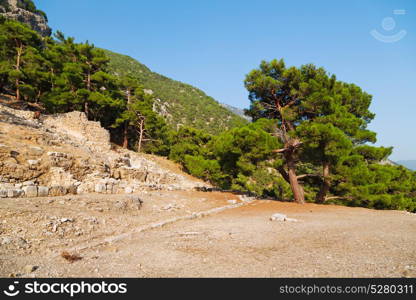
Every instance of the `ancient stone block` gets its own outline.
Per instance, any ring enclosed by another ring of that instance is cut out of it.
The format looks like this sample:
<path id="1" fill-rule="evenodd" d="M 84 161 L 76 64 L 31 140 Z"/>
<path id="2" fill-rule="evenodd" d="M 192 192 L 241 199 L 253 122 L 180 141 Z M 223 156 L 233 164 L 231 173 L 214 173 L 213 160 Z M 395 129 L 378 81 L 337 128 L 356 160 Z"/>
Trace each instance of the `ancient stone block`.
<path id="1" fill-rule="evenodd" d="M 38 196 L 41 197 L 47 197 L 49 192 L 49 188 L 45 186 L 38 186 Z"/>
<path id="2" fill-rule="evenodd" d="M 24 194 L 23 190 L 19 189 L 10 189 L 8 190 L 7 191 L 7 196 L 10 198 L 15 198 L 20 196 Z"/>
<path id="3" fill-rule="evenodd" d="M 38 195 L 38 190 L 37 186 L 31 185 L 33 186 L 25 186 L 22 188 L 24 192 L 26 197 L 37 197 Z"/>
<path id="4" fill-rule="evenodd" d="M 62 186 L 52 186 L 49 190 L 49 196 L 62 196 L 66 194 L 67 192 L 66 188 Z"/>
<path id="5" fill-rule="evenodd" d="M 99 183 L 95 185 L 95 187 L 94 191 L 97 193 L 105 193 L 106 191 L 106 185 L 104 184 Z"/>

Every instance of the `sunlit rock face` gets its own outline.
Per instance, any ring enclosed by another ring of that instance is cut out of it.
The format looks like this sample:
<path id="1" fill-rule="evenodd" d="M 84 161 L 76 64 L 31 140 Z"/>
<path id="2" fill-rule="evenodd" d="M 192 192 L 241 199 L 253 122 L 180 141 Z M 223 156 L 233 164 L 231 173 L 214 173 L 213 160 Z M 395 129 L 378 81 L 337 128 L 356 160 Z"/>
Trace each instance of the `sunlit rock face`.
<path id="1" fill-rule="evenodd" d="M 20 0 L 0 0 L 0 15 L 1 15 L 9 19 L 17 20 L 30 26 L 34 30 L 38 32 L 43 36 L 51 36 L 51 29 L 47 23 L 47 19 L 46 15 L 39 11 L 33 6 L 32 11 L 25 9 L 26 5 Z"/>

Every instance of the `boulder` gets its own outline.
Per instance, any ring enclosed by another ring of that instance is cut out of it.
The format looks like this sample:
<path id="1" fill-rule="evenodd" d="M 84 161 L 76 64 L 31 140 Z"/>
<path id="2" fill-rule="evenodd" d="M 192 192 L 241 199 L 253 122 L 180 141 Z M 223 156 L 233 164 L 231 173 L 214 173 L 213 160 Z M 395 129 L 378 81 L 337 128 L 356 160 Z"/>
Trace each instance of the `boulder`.
<path id="1" fill-rule="evenodd" d="M 97 193 L 106 193 L 106 185 L 104 184 L 99 183 L 95 185 L 94 191 Z"/>
<path id="2" fill-rule="evenodd" d="M 37 186 L 31 185 L 33 186 L 24 186 L 23 189 L 24 192 L 26 197 L 37 197 L 38 195 L 38 190 Z"/>
<path id="3" fill-rule="evenodd" d="M 24 191 L 20 189 L 10 189 L 8 190 L 7 191 L 7 196 L 10 198 L 16 198 L 22 195 L 23 195 Z"/>
<path id="4" fill-rule="evenodd" d="M 29 163 L 29 168 L 31 169 L 35 169 L 39 164 L 39 160 L 27 160 L 28 165 Z"/>
<path id="5" fill-rule="evenodd" d="M 296 219 L 288 218 L 286 215 L 278 213 L 276 213 L 274 214 L 270 217 L 271 222 L 272 221 L 286 221 L 297 222 L 297 220 Z"/>
<path id="6" fill-rule="evenodd" d="M 41 197 L 47 197 L 49 192 L 49 188 L 45 186 L 38 186 L 38 196 Z"/>
<path id="7" fill-rule="evenodd" d="M 23 268 L 23 272 L 26 274 L 27 274 L 31 273 L 35 271 L 40 267 L 32 265 L 27 265 Z"/>
<path id="8" fill-rule="evenodd" d="M 77 194 L 77 186 L 75 185 L 71 185 L 67 187 L 67 193 L 72 194 Z"/>
<path id="9" fill-rule="evenodd" d="M 52 186 L 49 190 L 49 196 L 62 196 L 66 194 L 67 192 L 66 188 L 62 186 L 54 185 L 56 186 Z"/>
<path id="10" fill-rule="evenodd" d="M 28 154 L 34 156 L 41 156 L 44 152 L 42 148 L 34 146 L 28 148 Z"/>

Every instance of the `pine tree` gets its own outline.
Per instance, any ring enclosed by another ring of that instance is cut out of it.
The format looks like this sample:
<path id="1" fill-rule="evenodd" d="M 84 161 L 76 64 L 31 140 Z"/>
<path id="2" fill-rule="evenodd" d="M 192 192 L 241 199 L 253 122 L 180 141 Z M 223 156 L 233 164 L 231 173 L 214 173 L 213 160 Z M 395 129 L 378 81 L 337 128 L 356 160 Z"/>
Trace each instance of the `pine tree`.
<path id="1" fill-rule="evenodd" d="M 30 29 L 25 25 L 15 21 L 5 20 L 3 17 L 0 21 L 0 51 L 2 58 L 0 69 L 3 85 L 3 90 L 5 85 L 14 89 L 14 93 L 17 101 L 21 101 L 21 91 L 27 96 L 33 95 L 33 88 L 30 76 L 38 68 L 37 61 L 39 57 L 38 55 L 42 45 L 41 39 L 37 33 Z"/>
<path id="2" fill-rule="evenodd" d="M 250 93 L 251 106 L 247 113 L 255 119 L 262 117 L 276 119 L 277 129 L 275 134 L 283 144 L 282 148 L 273 151 L 277 153 L 281 153 L 284 159 L 284 165 L 278 168 L 283 178 L 290 183 L 295 200 L 300 203 L 304 203 L 304 191 L 298 180 L 318 174 L 308 174 L 296 175 L 299 160 L 321 166 L 322 172 L 319 176 L 321 180 L 320 189 L 316 196 L 316 202 L 324 202 L 331 186 L 331 171 L 342 158 L 350 153 L 354 146 L 367 142 L 375 142 L 375 134 L 365 128 L 375 116 L 368 110 L 371 103 L 371 96 L 364 92 L 357 86 L 337 81 L 335 76 L 331 76 L 322 68 L 318 68 L 313 65 L 304 65 L 299 68 L 292 67 L 287 68 L 282 60 L 274 60 L 270 62 L 262 62 L 259 69 L 254 70 L 247 75 L 245 84 Z"/>

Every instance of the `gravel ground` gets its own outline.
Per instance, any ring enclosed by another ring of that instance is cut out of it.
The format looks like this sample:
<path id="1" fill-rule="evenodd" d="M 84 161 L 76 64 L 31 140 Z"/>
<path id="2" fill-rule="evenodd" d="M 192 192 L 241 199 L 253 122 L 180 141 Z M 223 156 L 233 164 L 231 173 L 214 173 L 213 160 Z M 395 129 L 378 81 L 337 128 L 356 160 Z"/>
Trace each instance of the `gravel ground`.
<path id="1" fill-rule="evenodd" d="M 245 204 L 238 196 L 229 193 L 189 192 L 172 191 L 168 192 L 149 192 L 134 196 L 118 195 L 94 195 L 51 198 L 17 199 L 0 199 L 0 276 L 10 277 L 416 277 L 416 215 L 398 211 L 379 211 L 360 208 L 351 208 L 331 205 L 297 204 L 263 200 L 256 200 Z M 270 217 L 277 212 L 297 221 L 271 221 Z M 195 213 L 214 209 L 220 207 L 228 207 L 220 212 L 198 217 Z M 71 262 L 60 256 L 63 251 L 79 256 L 80 260 Z M 144 204 L 139 208 L 135 197 L 140 197 Z M 161 226 L 168 219 L 169 224 Z"/>

